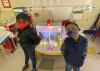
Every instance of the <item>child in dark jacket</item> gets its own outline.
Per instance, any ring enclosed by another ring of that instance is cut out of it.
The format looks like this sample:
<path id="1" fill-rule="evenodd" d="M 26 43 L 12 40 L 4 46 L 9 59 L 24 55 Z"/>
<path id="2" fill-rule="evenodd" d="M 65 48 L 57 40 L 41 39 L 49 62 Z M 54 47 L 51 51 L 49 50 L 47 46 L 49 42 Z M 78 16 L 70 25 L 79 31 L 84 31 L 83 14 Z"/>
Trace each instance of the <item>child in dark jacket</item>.
<path id="1" fill-rule="evenodd" d="M 35 39 L 36 41 L 35 35 L 37 34 L 36 31 L 33 31 L 33 28 L 30 27 L 28 23 L 27 18 L 26 18 L 24 13 L 21 13 L 16 16 L 18 30 L 18 34 L 20 46 L 21 46 L 24 52 L 25 58 L 25 64 L 22 70 L 23 71 L 25 71 L 29 66 L 28 61 L 29 63 L 29 57 L 31 59 L 33 67 L 32 65 L 32 71 L 36 71 L 36 63 L 35 50 L 36 45 L 34 45 Z"/>
<path id="2" fill-rule="evenodd" d="M 74 70 L 75 71 L 80 71 L 80 67 L 83 65 L 85 58 L 87 54 L 87 45 L 88 43 L 86 38 L 80 35 L 79 36 L 78 29 L 78 25 L 77 24 L 73 22 L 70 22 L 66 24 L 65 27 L 65 28 L 67 32 L 67 35 L 70 37 L 65 38 L 65 39 L 61 47 L 61 52 L 63 53 L 66 64 L 66 71 L 71 71 L 72 67 Z"/>

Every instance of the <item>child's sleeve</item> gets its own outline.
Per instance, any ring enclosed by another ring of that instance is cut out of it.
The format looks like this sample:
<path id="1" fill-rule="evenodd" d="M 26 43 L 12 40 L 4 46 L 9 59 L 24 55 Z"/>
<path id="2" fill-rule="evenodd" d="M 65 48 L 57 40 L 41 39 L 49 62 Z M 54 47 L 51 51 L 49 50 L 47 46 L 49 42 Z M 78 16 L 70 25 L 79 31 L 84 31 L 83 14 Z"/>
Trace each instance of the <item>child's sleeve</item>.
<path id="1" fill-rule="evenodd" d="M 65 43 L 63 42 L 60 49 L 63 54 L 65 50 Z"/>
<path id="2" fill-rule="evenodd" d="M 62 44 L 60 49 L 63 54 L 65 54 L 67 49 L 66 44 L 65 40 L 66 42 L 66 38 Z"/>
<path id="3" fill-rule="evenodd" d="M 85 58 L 87 54 L 88 50 L 88 42 L 87 38 L 84 42 L 82 53 L 82 57 Z"/>

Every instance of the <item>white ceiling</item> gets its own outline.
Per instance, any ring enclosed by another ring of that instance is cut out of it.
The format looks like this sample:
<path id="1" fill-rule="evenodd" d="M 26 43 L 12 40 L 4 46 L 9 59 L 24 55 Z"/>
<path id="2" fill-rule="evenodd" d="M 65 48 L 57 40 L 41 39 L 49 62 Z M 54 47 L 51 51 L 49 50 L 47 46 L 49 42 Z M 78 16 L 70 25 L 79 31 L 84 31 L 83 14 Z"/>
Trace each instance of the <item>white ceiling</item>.
<path id="1" fill-rule="evenodd" d="M 46 5 L 46 3 L 49 4 L 55 4 L 68 3 L 73 2 L 73 0 L 34 0 L 36 3 L 40 3 L 41 4 L 45 3 Z M 74 2 L 85 2 L 81 0 L 76 0 L 78 1 L 74 0 Z"/>
<path id="2" fill-rule="evenodd" d="M 95 5 L 100 5 L 100 0 L 16 0 L 11 0 L 12 6 L 13 7 L 38 7 L 38 6 L 42 7 L 40 6 L 44 7 L 42 6 L 49 7 L 63 7 L 70 6 L 83 5 L 90 5 L 91 3 L 91 1 L 94 2 L 91 4 Z"/>
<path id="3" fill-rule="evenodd" d="M 87 1 L 83 0 L 34 0 L 32 1 L 34 5 L 52 5 L 57 4 L 55 5 L 60 4 L 64 4 L 68 3 L 66 4 L 71 3 L 85 3 Z"/>
<path id="4" fill-rule="evenodd" d="M 32 0 L 33 4 L 36 5 L 46 5 L 59 4 L 59 5 L 62 4 L 76 4 L 74 3 L 79 4 L 81 4 L 79 5 L 84 4 L 91 4 L 93 2 L 99 3 L 100 5 L 100 0 Z"/>

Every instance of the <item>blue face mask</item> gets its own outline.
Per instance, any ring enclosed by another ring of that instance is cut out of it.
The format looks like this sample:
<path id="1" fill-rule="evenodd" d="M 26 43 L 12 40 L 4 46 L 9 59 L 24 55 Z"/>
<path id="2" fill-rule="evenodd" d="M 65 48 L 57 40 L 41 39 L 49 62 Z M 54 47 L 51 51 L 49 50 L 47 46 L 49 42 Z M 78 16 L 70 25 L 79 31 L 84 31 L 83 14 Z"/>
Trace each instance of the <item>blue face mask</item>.
<path id="1" fill-rule="evenodd" d="M 69 36 L 72 36 L 78 33 L 78 30 L 74 29 L 73 29 L 67 32 L 68 37 Z"/>

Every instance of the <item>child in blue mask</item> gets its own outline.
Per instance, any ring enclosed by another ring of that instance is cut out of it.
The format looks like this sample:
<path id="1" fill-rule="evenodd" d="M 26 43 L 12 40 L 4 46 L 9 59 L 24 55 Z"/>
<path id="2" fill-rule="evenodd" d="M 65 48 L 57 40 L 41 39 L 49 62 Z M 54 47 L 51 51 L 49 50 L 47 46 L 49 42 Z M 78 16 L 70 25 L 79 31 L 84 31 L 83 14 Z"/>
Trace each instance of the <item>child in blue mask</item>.
<path id="1" fill-rule="evenodd" d="M 78 25 L 77 24 L 73 22 L 68 22 L 70 23 L 65 24 L 65 29 L 67 33 L 67 35 L 70 37 L 65 38 L 64 42 L 63 42 L 61 47 L 61 51 L 63 54 L 65 60 L 66 66 L 66 71 L 71 71 L 72 69 L 72 67 L 74 71 L 80 71 L 80 68 L 84 63 L 85 58 L 87 54 L 87 49 L 88 43 L 86 38 L 82 36 L 78 33 L 79 29 Z"/>

